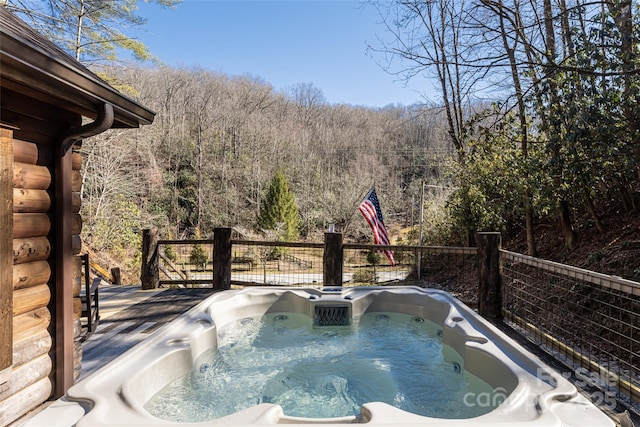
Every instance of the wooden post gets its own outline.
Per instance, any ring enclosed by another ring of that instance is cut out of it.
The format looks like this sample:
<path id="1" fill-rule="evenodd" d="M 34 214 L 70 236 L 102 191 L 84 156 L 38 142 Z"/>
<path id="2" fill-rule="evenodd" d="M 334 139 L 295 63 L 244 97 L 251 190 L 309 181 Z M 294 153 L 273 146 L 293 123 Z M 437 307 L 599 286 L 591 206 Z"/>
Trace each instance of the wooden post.
<path id="1" fill-rule="evenodd" d="M 72 152 L 70 150 L 60 156 L 56 157 L 54 178 L 55 186 L 54 194 L 55 200 L 55 228 L 52 233 L 54 237 L 55 275 L 54 300 L 55 326 L 55 386 L 54 397 L 61 397 L 74 382 L 74 345 L 73 306 L 74 302 L 73 289 L 73 256 L 72 231 L 73 225 L 71 196 L 72 192 Z M 36 214 L 21 214 L 25 215 L 38 215 Z"/>
<path id="2" fill-rule="evenodd" d="M 2 232 L 0 239 L 0 384 L 6 383 L 11 374 L 13 339 L 13 315 L 12 311 L 13 301 L 13 247 L 12 243 L 13 227 L 13 186 L 12 182 L 13 170 L 13 156 L 12 131 L 0 127 L 0 228 Z"/>
<path id="3" fill-rule="evenodd" d="M 502 304 L 501 281 L 499 259 L 500 255 L 499 250 L 501 246 L 501 237 L 500 233 L 494 232 L 479 232 L 477 235 L 477 247 L 479 262 L 479 273 L 478 308 L 479 314 L 487 318 L 498 320 L 502 318 Z"/>
<path id="4" fill-rule="evenodd" d="M 159 284 L 159 274 L 158 243 L 158 230 L 156 226 L 150 229 L 146 229 L 143 231 L 142 252 L 141 279 L 141 289 L 145 290 L 158 288 Z"/>
<path id="5" fill-rule="evenodd" d="M 215 228 L 214 231 L 213 268 L 213 288 L 217 290 L 226 290 L 230 289 L 231 275 L 232 248 L 231 237 L 231 228 Z"/>
<path id="6" fill-rule="evenodd" d="M 112 267 L 111 270 L 112 284 L 116 285 L 120 285 L 122 284 L 122 280 L 121 271 L 119 267 Z"/>
<path id="7" fill-rule="evenodd" d="M 323 273 L 323 282 L 324 286 L 342 286 L 343 272 L 343 237 L 342 233 L 327 232 L 324 236 Z"/>

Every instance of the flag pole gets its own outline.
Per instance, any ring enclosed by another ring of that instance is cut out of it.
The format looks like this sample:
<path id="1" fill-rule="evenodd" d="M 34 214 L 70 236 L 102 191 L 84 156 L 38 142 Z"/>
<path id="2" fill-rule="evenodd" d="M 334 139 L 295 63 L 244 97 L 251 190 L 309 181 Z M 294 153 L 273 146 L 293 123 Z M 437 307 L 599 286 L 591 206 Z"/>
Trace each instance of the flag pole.
<path id="1" fill-rule="evenodd" d="M 353 205 L 353 207 L 351 210 L 351 214 L 345 224 L 342 228 L 342 233 L 345 234 L 347 229 L 350 224 L 353 217 L 356 211 L 358 206 L 372 188 L 375 188 L 375 180 L 374 183 L 370 186 L 368 188 L 356 201 Z"/>

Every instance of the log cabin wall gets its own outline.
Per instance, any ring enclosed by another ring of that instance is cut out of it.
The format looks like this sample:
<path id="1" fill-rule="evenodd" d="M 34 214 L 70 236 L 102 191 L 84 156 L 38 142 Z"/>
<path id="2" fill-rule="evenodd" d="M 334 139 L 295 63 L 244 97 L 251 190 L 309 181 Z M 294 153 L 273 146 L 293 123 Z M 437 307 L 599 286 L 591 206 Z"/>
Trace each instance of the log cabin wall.
<path id="1" fill-rule="evenodd" d="M 62 397 L 78 377 L 81 355 L 79 341 L 81 304 L 78 297 L 80 290 L 80 259 L 74 255 L 79 253 L 82 222 L 80 215 L 81 160 L 79 154 L 71 152 L 71 145 L 112 128 L 136 128 L 153 122 L 156 113 L 120 93 L 59 47 L 30 27 L 17 16 L 0 6 L 0 141 L 0 425 L 9 424 L 52 398 Z"/>
<path id="2" fill-rule="evenodd" d="M 0 385 L 0 426 L 11 422 L 42 404 L 53 395 L 55 378 L 54 371 L 55 354 L 52 297 L 56 287 L 52 266 L 56 264 L 52 251 L 55 236 L 52 224 L 55 220 L 52 198 L 52 180 L 53 151 L 50 145 L 12 138 L 13 156 L 13 186 L 12 244 L 13 248 L 12 277 L 12 354 L 10 367 L 4 383 Z M 80 339 L 81 327 L 81 303 L 79 297 L 81 286 L 81 260 L 76 256 L 73 260 L 73 280 L 74 362 L 74 380 L 80 376 L 81 350 Z M 81 155 L 74 151 L 72 158 L 73 176 L 72 180 L 73 252 L 77 255 L 81 249 L 80 235 L 82 224 L 80 213 L 81 167 Z"/>

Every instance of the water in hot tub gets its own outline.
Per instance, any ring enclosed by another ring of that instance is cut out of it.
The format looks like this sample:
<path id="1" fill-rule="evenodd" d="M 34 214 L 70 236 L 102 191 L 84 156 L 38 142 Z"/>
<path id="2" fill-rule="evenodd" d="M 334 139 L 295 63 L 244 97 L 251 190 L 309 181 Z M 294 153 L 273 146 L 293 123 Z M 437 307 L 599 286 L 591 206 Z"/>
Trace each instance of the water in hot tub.
<path id="1" fill-rule="evenodd" d="M 414 414 L 440 418 L 470 418 L 489 412 L 503 400 L 490 385 L 464 370 L 455 352 L 442 344 L 438 325 L 427 320 L 397 313 L 368 313 L 353 322 L 355 326 L 313 327 L 308 317 L 294 313 L 277 313 L 258 318 L 246 318 L 227 326 L 219 332 L 218 349 L 205 354 L 196 361 L 193 372 L 171 383 L 146 403 L 145 408 L 156 417 L 179 422 L 198 422 L 222 417 L 261 403 L 281 404 L 285 415 L 309 418 L 328 418 L 358 415 L 362 404 L 369 402 L 384 402 Z M 444 357 L 447 352 L 455 357 Z"/>

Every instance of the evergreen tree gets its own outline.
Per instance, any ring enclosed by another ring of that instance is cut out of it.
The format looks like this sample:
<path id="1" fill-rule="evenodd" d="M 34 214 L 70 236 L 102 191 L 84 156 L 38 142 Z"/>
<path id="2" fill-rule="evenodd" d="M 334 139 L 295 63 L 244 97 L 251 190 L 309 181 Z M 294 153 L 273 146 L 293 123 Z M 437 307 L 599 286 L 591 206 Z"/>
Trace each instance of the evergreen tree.
<path id="1" fill-rule="evenodd" d="M 285 176 L 282 170 L 278 168 L 271 182 L 268 192 L 262 201 L 260 209 L 260 213 L 257 222 L 259 227 L 264 230 L 275 230 L 284 241 L 291 241 L 296 240 L 299 236 L 299 217 L 298 208 L 295 201 L 293 193 L 289 190 L 289 185 Z"/>
<path id="2" fill-rule="evenodd" d="M 197 243 L 192 249 L 189 258 L 189 262 L 194 265 L 198 268 L 204 271 L 206 269 L 206 265 L 208 258 L 203 246 Z"/>
<path id="3" fill-rule="evenodd" d="M 189 256 L 189 262 L 197 267 L 202 269 L 203 272 L 206 268 L 206 265 L 208 261 L 208 257 L 204 247 L 200 244 L 195 244 L 192 248 L 191 252 Z M 201 234 L 200 230 L 196 227 L 194 234 L 194 239 L 201 239 Z"/>

